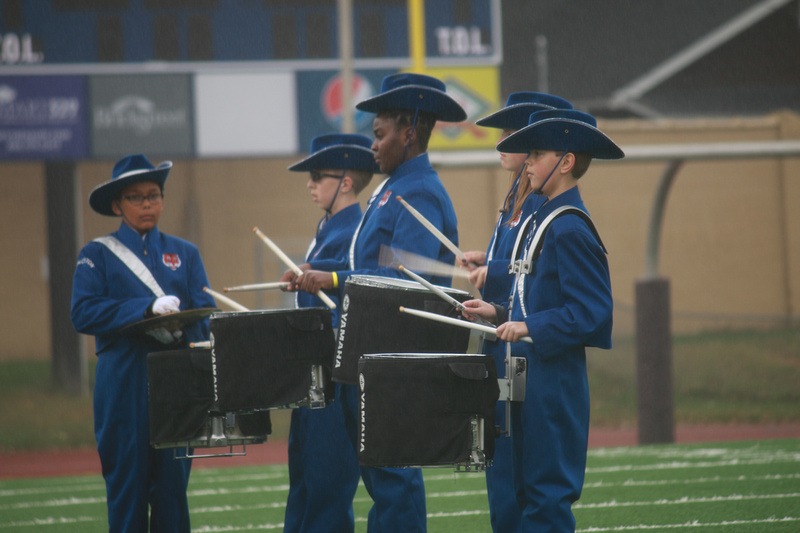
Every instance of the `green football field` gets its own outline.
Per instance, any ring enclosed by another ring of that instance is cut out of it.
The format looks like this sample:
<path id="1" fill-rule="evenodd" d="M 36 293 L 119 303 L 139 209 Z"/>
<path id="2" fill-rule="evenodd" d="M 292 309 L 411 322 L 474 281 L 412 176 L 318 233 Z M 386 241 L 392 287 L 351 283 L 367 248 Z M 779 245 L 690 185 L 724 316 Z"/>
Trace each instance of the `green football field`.
<path id="1" fill-rule="evenodd" d="M 574 507 L 578 532 L 657 531 L 769 533 L 800 531 L 800 439 L 789 439 L 702 444 L 602 448 L 590 450 L 583 497 Z M 193 532 L 281 531 L 288 486 L 287 465 L 193 470 L 189 491 Z M 98 475 L 37 479 L 0 480 L 0 532 L 106 532 L 104 484 Z M 425 469 L 429 532 L 490 532 L 484 475 L 480 473 L 453 472 L 449 469 Z M 356 531 L 366 531 L 366 518 L 371 501 L 361 485 L 355 500 Z"/>

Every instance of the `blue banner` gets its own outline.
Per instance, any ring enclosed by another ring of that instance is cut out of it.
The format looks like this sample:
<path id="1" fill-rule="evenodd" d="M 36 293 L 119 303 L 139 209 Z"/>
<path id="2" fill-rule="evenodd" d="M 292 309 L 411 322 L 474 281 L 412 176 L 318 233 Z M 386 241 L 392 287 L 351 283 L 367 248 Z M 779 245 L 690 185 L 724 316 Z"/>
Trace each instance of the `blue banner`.
<path id="1" fill-rule="evenodd" d="M 85 78 L 81 76 L 0 76 L 0 159 L 78 159 L 86 156 L 88 149 L 86 119 Z"/>

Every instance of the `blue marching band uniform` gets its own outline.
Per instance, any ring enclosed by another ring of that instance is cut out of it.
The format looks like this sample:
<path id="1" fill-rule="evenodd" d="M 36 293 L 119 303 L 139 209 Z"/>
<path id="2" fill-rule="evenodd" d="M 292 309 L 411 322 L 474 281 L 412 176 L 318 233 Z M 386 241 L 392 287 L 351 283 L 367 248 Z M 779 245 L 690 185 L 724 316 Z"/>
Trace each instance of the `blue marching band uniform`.
<path id="1" fill-rule="evenodd" d="M 448 194 L 430 163 L 427 152 L 400 163 L 376 189 L 370 198 L 362 220 L 353 237 L 346 261 L 311 261 L 312 269 L 335 272 L 342 282 L 352 275 L 373 275 L 398 278 L 402 275 L 390 266 L 381 266 L 381 250 L 401 250 L 453 265 L 455 256 L 396 200 L 401 196 L 453 242 L 458 243 L 456 214 Z M 415 469 L 360 467 L 361 477 L 374 503 L 368 515 L 368 530 L 378 532 L 426 532 L 426 510 L 424 485 L 421 470 Z M 385 109 L 401 109 L 428 112 L 445 121 L 460 121 L 467 117 L 462 108 L 444 92 L 444 83 L 431 77 L 411 74 L 397 74 L 383 79 L 381 94 L 358 104 L 356 108 L 376 114 Z M 358 386 L 342 383 L 337 399 L 342 403 L 347 430 L 356 450 L 358 437 L 357 404 Z M 428 281 L 449 287 L 451 279 L 428 276 Z"/>
<path id="2" fill-rule="evenodd" d="M 513 199 L 499 215 L 487 251 L 487 275 L 481 298 L 507 309 L 509 321 L 525 321 L 534 343 L 484 342 L 483 352 L 495 357 L 499 376 L 504 375 L 506 355 L 524 356 L 528 364 L 525 401 L 511 403 L 511 437 L 498 438 L 494 463 L 486 471 L 492 526 L 495 531 L 573 531 L 575 526 L 570 507 L 582 490 L 588 437 L 589 393 L 586 375 L 585 346 L 610 347 L 612 301 L 605 250 L 587 217 L 563 216 L 549 222 L 531 271 L 512 274 L 508 266 L 526 255 L 535 233 L 549 214 L 563 205 L 586 211 L 576 187 L 550 201 L 531 193 L 513 221 Z M 153 290 L 102 241 L 88 243 L 80 253 L 75 273 L 72 318 L 77 331 L 95 336 L 98 359 L 94 403 L 97 443 L 107 487 L 110 531 L 147 531 L 149 520 L 152 531 L 189 531 L 189 517 L 186 496 L 191 460 L 174 460 L 174 450 L 156 450 L 149 445 L 146 357 L 148 353 L 169 348 L 150 338 L 120 336 L 121 329 L 143 319 L 154 300 Z M 420 469 L 359 467 L 357 457 L 357 386 L 336 382 L 336 402 L 322 409 L 294 409 L 289 440 L 290 484 L 285 523 L 286 531 L 353 531 L 352 502 L 360 476 L 375 504 L 369 512 L 368 529 L 375 532 L 426 530 L 425 489 Z M 337 303 L 346 279 L 352 275 L 402 276 L 381 255 L 392 250 L 402 250 L 453 265 L 454 256 L 396 200 L 401 196 L 455 244 L 459 243 L 454 207 L 426 152 L 404 161 L 375 189 L 362 216 L 358 202 L 323 221 L 304 258 L 314 270 L 334 272 L 341 283 L 328 293 Z M 178 296 L 181 310 L 215 306 L 214 299 L 201 290 L 209 284 L 196 246 L 153 229 L 142 237 L 123 222 L 112 236 L 142 262 L 166 294 Z M 380 94 L 356 107 L 375 113 L 385 109 L 421 109 L 447 121 L 463 121 L 466 113 L 445 94 L 443 83 L 427 76 L 404 74 L 386 77 Z M 525 145 L 545 109 L 562 108 L 556 112 L 571 113 L 568 102 L 536 93 L 517 93 L 496 116 L 514 123 L 485 120 L 481 125 L 517 131 L 496 147 L 501 152 L 519 152 L 548 147 Z M 208 319 L 185 326 L 183 343 L 208 340 Z M 296 296 L 296 307 L 321 307 L 320 299 L 302 291 Z M 561 148 L 612 158 L 594 145 L 566 145 Z M 449 287 L 451 278 L 424 274 L 431 283 Z M 496 421 L 505 422 L 505 402 L 498 402 Z M 581 113 L 579 119 L 594 127 L 591 117 Z M 434 98 L 408 98 L 415 91 Z M 520 175 L 508 194 L 515 194 Z M 529 123 L 518 119 L 531 113 Z M 338 326 L 338 311 L 334 313 L 334 327 Z"/>
<path id="3" fill-rule="evenodd" d="M 353 499 L 359 483 L 359 468 L 357 455 L 345 427 L 344 415 L 341 402 L 335 401 L 322 409 L 297 408 L 292 411 L 288 446 L 290 485 L 284 523 L 284 532 L 291 533 L 326 531 L 333 533 L 345 533 L 354 531 Z M 331 134 L 317 137 L 312 140 L 310 156 L 288 168 L 293 171 L 336 170 L 348 170 L 353 169 L 374 172 L 376 167 L 370 147 L 371 140 L 363 135 Z M 305 261 L 341 260 L 349 253 L 352 237 L 362 218 L 362 211 L 358 201 L 322 219 L 305 256 Z M 319 297 L 299 290 L 295 297 L 297 308 L 320 307 L 326 306 Z M 333 328 L 337 328 L 339 323 L 340 299 L 337 291 L 329 291 L 328 296 L 337 306 L 332 311 Z M 337 394 L 341 384 L 334 383 Z"/>
<path id="4" fill-rule="evenodd" d="M 515 276 L 509 272 L 509 264 L 519 231 L 526 221 L 546 201 L 541 195 L 529 194 L 524 198 L 519 198 L 518 192 L 524 169 L 524 165 L 513 181 L 504 205 L 499 214 L 486 253 L 487 274 L 481 294 L 484 301 L 507 307 Z M 509 438 L 502 437 L 496 440 L 492 466 L 486 469 L 487 492 L 490 505 L 490 520 L 494 533 L 512 533 L 520 531 L 521 513 L 516 501 L 512 481 L 512 463 L 511 442 Z M 475 122 L 479 126 L 511 131 L 516 131 L 528 125 L 529 115 L 536 111 L 557 108 L 568 109 L 572 107 L 570 103 L 556 96 L 533 92 L 520 92 L 510 94 L 505 107 Z M 501 340 L 484 340 L 482 353 L 494 356 L 498 377 L 505 377 L 506 343 Z M 494 421 L 502 433 L 507 433 L 505 402 L 497 402 Z M 515 203 L 522 200 L 524 204 L 515 216 Z"/>
<path id="5" fill-rule="evenodd" d="M 174 460 L 174 450 L 156 450 L 150 446 L 148 404 L 147 353 L 173 348 L 147 336 L 124 337 L 119 334 L 124 327 L 142 321 L 157 295 L 112 249 L 115 245 L 124 247 L 138 259 L 165 294 L 176 296 L 180 301 L 180 310 L 215 307 L 214 299 L 201 289 L 209 284 L 198 248 L 187 241 L 162 233 L 155 227 L 142 236 L 122 221 L 118 230 L 110 235 L 115 240 L 102 239 L 89 242 L 80 252 L 74 276 L 71 317 L 76 331 L 95 336 L 97 360 L 94 394 L 94 423 L 97 447 L 106 484 L 109 531 L 148 531 L 148 505 L 150 509 L 150 531 L 190 532 L 190 524 L 186 491 L 191 465 L 191 459 Z M 136 180 L 149 179 L 162 185 L 171 164 L 155 169 L 142 155 L 122 159 L 115 169 L 115 178 L 94 190 L 92 206 L 101 214 L 110 215 L 111 200 L 103 192 L 118 190 L 119 185 Z M 208 340 L 208 319 L 183 327 L 185 343 Z M 120 168 L 137 168 L 126 178 Z"/>

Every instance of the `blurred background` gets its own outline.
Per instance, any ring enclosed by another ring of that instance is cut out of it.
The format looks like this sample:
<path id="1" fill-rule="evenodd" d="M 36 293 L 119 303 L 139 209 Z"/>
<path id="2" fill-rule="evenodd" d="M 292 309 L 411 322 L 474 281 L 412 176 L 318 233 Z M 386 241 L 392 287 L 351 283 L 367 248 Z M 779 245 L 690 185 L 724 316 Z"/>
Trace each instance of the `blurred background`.
<path id="1" fill-rule="evenodd" d="M 358 131 L 371 137 L 372 115 L 354 111 L 353 104 L 378 92 L 383 76 L 407 69 L 439 77 L 469 114 L 466 123 L 438 125 L 430 145 L 431 157 L 456 207 L 461 250 L 485 250 L 510 180 L 494 150 L 498 132 L 475 127 L 473 121 L 502 107 L 510 92 L 534 90 L 559 95 L 598 117 L 600 127 L 630 155 L 621 162 L 595 162 L 581 183 L 582 194 L 608 249 L 615 303 L 615 348 L 590 356 L 594 424 L 633 425 L 643 422 L 641 362 L 655 356 L 661 366 L 647 378 L 667 392 L 670 409 L 659 423 L 800 422 L 796 384 L 800 375 L 800 13 L 799 0 L 639 0 L 285 0 L 1 0 L 0 15 L 0 206 L 6 222 L 0 226 L 0 332 L 1 385 L 0 449 L 91 445 L 93 339 L 75 334 L 68 317 L 76 252 L 92 238 L 116 230 L 120 220 L 98 216 L 87 206 L 89 191 L 109 178 L 116 159 L 139 151 L 155 162 L 173 160 L 160 229 L 199 245 L 213 289 L 277 279 L 285 268 L 251 232 L 256 225 L 299 263 L 322 214 L 309 199 L 305 175 L 285 170 L 306 153 L 312 137 L 333 131 Z M 237 294 L 236 300 L 253 309 L 292 308 L 293 299 L 279 292 Z M 637 309 L 655 312 L 656 333 L 646 330 Z M 666 300 L 647 299 L 651 282 L 666 290 Z"/>

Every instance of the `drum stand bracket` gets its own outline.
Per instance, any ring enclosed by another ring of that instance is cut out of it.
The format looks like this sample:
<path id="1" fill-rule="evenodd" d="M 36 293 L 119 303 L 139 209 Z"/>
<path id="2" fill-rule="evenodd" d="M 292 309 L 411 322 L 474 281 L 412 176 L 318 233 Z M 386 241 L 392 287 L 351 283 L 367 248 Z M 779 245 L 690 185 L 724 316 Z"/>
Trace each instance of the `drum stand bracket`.
<path id="1" fill-rule="evenodd" d="M 472 447 L 470 451 L 470 458 L 465 462 L 454 464 L 456 472 L 461 471 L 467 472 L 476 471 L 484 471 L 487 466 L 491 466 L 491 461 L 487 461 L 483 447 L 485 436 L 485 420 L 481 417 L 475 416 L 471 418 L 472 434 Z"/>
<path id="2" fill-rule="evenodd" d="M 504 401 L 524 401 L 525 395 L 527 372 L 527 360 L 523 357 L 510 356 L 506 365 L 506 378 L 499 378 L 498 383 L 500 390 L 499 400 Z"/>
<path id="3" fill-rule="evenodd" d="M 508 354 L 506 358 L 506 378 L 498 378 L 498 384 L 500 389 L 499 400 L 507 402 L 505 410 L 506 416 L 506 428 L 505 435 L 511 436 L 511 419 L 510 406 L 512 401 L 517 402 L 522 402 L 525 398 L 527 373 L 527 360 L 523 357 L 518 357 Z"/>

